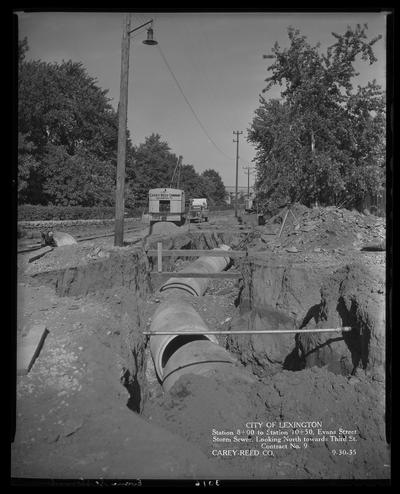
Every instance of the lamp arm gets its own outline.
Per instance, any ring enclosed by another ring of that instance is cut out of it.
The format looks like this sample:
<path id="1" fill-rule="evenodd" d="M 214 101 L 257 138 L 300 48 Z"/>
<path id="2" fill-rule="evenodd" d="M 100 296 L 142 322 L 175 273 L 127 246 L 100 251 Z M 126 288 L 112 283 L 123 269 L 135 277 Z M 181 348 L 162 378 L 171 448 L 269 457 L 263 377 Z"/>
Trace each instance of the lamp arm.
<path id="1" fill-rule="evenodd" d="M 131 33 L 136 31 L 149 24 L 153 22 L 153 19 L 151 19 L 151 20 L 135 28 L 128 32 L 128 35 L 132 34 Z"/>

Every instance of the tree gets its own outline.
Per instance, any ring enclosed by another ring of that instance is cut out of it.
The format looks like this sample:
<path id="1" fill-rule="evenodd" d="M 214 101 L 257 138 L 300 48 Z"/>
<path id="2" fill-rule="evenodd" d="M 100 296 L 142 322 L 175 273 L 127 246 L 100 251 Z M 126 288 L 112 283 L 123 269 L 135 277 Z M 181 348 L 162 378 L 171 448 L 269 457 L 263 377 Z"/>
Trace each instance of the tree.
<path id="1" fill-rule="evenodd" d="M 18 63 L 20 64 L 24 62 L 26 55 L 26 54 L 29 50 L 29 47 L 27 37 L 26 37 L 23 39 L 18 41 Z"/>
<path id="2" fill-rule="evenodd" d="M 197 198 L 208 197 L 205 183 L 202 179 L 200 175 L 196 172 L 194 166 L 186 164 L 182 166 L 180 178 L 180 188 L 185 191 L 185 195 L 187 199 L 193 198 Z"/>
<path id="3" fill-rule="evenodd" d="M 367 41 L 366 27 L 357 26 L 354 30 L 349 26 L 343 35 L 332 33 L 338 42 L 328 48 L 326 54 L 319 53 L 319 44 L 314 47 L 309 45 L 299 31 L 292 28 L 288 29 L 290 47 L 282 50 L 276 42 L 270 55 L 263 56 L 274 60 L 268 70 L 273 73 L 267 80 L 266 92 L 277 84 L 283 86 L 281 101 L 273 100 L 267 101 L 262 95 L 248 134 L 248 141 L 255 144 L 257 152 L 255 160 L 257 171 L 256 188 L 259 202 L 275 203 L 298 200 L 308 204 L 316 200 L 322 203 L 355 205 L 365 193 L 377 193 L 384 183 L 384 165 L 385 105 L 384 94 L 375 81 L 354 91 L 352 81 L 357 74 L 353 65 L 357 57 L 372 64 L 376 59 L 371 48 L 380 37 Z"/>
<path id="4" fill-rule="evenodd" d="M 32 189 L 36 188 L 33 185 L 35 173 L 39 169 L 39 164 L 35 157 L 35 147 L 33 143 L 27 140 L 27 136 L 20 133 L 18 133 L 18 195 L 20 203 L 27 202 L 28 197 L 27 192 L 30 185 Z"/>
<path id="5" fill-rule="evenodd" d="M 18 115 L 19 145 L 19 165 L 18 169 L 20 197 L 21 202 L 61 204 L 66 203 L 86 204 L 92 202 L 94 197 L 101 197 L 100 204 L 110 203 L 109 192 L 115 185 L 115 176 L 118 125 L 116 113 L 111 106 L 107 97 L 107 91 L 98 87 L 96 80 L 88 75 L 82 64 L 70 61 L 59 63 L 48 63 L 41 61 L 25 61 L 25 55 L 28 48 L 26 38 L 19 45 Z M 96 169 L 95 175 L 91 175 L 88 171 Z M 77 190 L 75 194 L 71 189 L 76 186 Z M 87 192 L 91 198 L 84 197 Z M 100 196 L 95 191 L 98 187 Z M 102 187 L 105 193 L 100 193 Z M 128 135 L 128 149 L 130 144 Z"/>
<path id="6" fill-rule="evenodd" d="M 47 143 L 64 146 L 70 155 L 73 155 L 77 147 L 82 144 L 100 158 L 109 157 L 110 152 L 115 153 L 117 141 L 117 116 L 106 96 L 108 91 L 98 87 L 95 79 L 89 76 L 82 64 L 70 61 L 59 63 L 48 63 L 40 61 L 32 61 L 21 64 L 19 79 L 18 123 L 20 132 L 28 135 L 39 151 L 43 151 Z"/>
<path id="7" fill-rule="evenodd" d="M 147 203 L 148 197 L 148 191 L 153 188 L 164 187 L 169 187 L 172 178 L 173 172 L 177 162 L 177 158 L 175 154 L 171 153 L 170 148 L 167 142 L 161 140 L 161 136 L 154 133 L 145 138 L 145 142 L 139 145 L 129 156 L 126 171 L 128 184 L 134 195 L 138 204 L 143 205 Z"/>
<path id="8" fill-rule="evenodd" d="M 205 183 L 206 196 L 210 201 L 210 205 L 221 205 L 225 204 L 226 190 L 223 182 L 221 177 L 218 172 L 212 169 L 206 169 L 201 175 L 201 177 Z"/>
<path id="9" fill-rule="evenodd" d="M 43 194 L 49 203 L 58 205 L 105 206 L 113 206 L 115 197 L 115 176 L 114 167 L 108 162 L 101 161 L 96 156 L 82 148 L 73 155 L 69 154 L 64 146 L 49 144 L 43 157 L 43 172 L 45 179 L 43 183 Z"/>
<path id="10" fill-rule="evenodd" d="M 143 205 L 147 204 L 148 198 L 148 191 L 153 188 L 166 187 L 178 187 L 177 181 L 172 182 L 173 175 L 178 162 L 178 157 L 172 152 L 167 142 L 162 140 L 161 136 L 154 133 L 146 138 L 145 141 L 132 151 L 127 160 L 127 179 L 129 190 L 134 193 L 136 205 Z M 205 172 L 205 176 L 200 176 L 196 171 L 193 165 L 187 164 L 182 164 L 179 173 L 179 188 L 185 191 L 186 198 L 210 197 L 210 190 L 217 190 L 217 194 L 221 194 L 221 183 L 225 194 L 225 189 L 218 173 L 212 170 Z M 210 182 L 210 176 L 214 182 L 211 189 Z"/>

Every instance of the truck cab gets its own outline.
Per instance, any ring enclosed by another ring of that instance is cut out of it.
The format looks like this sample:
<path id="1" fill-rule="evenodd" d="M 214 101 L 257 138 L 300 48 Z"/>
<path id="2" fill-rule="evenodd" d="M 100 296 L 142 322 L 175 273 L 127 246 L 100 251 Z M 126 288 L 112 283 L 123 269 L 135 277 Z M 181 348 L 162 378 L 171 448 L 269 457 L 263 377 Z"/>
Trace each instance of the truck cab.
<path id="1" fill-rule="evenodd" d="M 208 221 L 209 211 L 207 202 L 207 198 L 195 198 L 191 199 L 190 203 L 188 216 L 190 221 L 198 221 L 196 222 Z"/>

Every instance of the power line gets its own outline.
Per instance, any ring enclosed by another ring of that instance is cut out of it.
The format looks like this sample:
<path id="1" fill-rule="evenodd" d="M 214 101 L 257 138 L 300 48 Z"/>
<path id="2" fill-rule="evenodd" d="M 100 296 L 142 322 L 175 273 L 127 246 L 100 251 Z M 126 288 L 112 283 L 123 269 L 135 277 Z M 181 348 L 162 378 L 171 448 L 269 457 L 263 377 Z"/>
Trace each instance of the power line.
<path id="1" fill-rule="evenodd" d="M 157 47 L 162 57 L 167 68 L 174 80 L 177 86 L 185 101 L 189 107 L 193 115 L 206 136 L 215 148 L 223 155 L 230 160 L 234 159 L 223 152 L 215 142 L 208 133 L 205 127 L 197 115 L 193 107 L 188 99 L 185 94 L 181 85 L 176 77 L 165 56 L 159 44 Z"/>

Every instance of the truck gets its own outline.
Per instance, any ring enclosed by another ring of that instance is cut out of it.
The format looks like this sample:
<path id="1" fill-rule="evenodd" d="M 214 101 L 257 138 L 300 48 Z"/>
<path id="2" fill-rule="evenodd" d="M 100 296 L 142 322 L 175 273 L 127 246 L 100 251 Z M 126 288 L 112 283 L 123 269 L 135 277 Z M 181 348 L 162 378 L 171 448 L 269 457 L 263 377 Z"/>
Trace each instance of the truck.
<path id="1" fill-rule="evenodd" d="M 207 198 L 195 198 L 190 201 L 188 216 L 189 221 L 198 221 L 196 222 L 208 221 L 209 211 L 207 202 Z"/>
<path id="2" fill-rule="evenodd" d="M 172 222 L 180 226 L 186 221 L 185 210 L 185 194 L 183 190 L 171 188 L 156 188 L 149 190 L 149 215 L 150 225 L 160 221 L 167 221 Z"/>
<path id="3" fill-rule="evenodd" d="M 254 199 L 250 198 L 249 198 L 245 200 L 245 212 L 247 213 L 251 213 L 255 212 L 255 203 Z"/>

